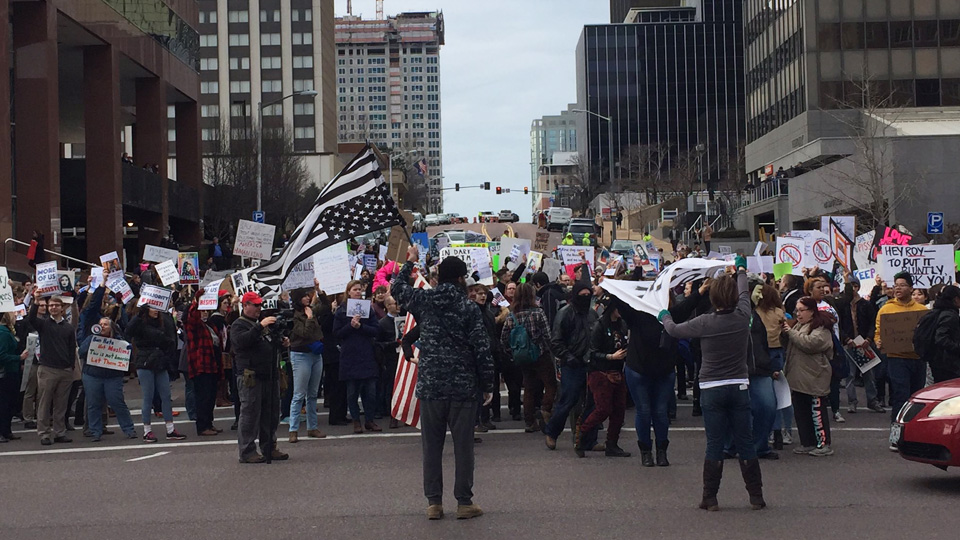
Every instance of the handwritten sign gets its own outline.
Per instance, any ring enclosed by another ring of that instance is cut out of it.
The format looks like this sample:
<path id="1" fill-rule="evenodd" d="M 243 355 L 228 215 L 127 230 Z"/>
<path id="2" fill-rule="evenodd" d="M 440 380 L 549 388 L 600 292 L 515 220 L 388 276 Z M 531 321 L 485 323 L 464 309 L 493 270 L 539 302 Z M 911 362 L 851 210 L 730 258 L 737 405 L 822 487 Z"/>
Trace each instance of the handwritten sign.
<path id="1" fill-rule="evenodd" d="M 122 273 L 120 274 L 115 273 L 107 283 L 107 288 L 116 293 L 121 294 L 121 299 L 124 304 L 129 303 L 129 301 L 133 299 L 134 294 L 128 283 L 124 278 Z"/>
<path id="2" fill-rule="evenodd" d="M 262 260 L 268 260 L 271 256 L 276 226 L 258 223 L 241 219 L 239 220 L 235 244 L 233 252 L 236 255 Z"/>
<path id="3" fill-rule="evenodd" d="M 95 267 L 90 269 L 90 275 L 92 278 L 90 285 L 90 289 L 94 290 L 98 288 L 104 284 L 104 275 L 102 267 Z"/>
<path id="4" fill-rule="evenodd" d="M 142 285 L 141 293 L 136 307 L 148 306 L 159 311 L 167 311 L 170 306 L 172 290 L 150 285 Z"/>
<path id="5" fill-rule="evenodd" d="M 231 282 L 234 292 L 237 296 L 241 296 L 247 292 L 253 292 L 255 288 L 253 283 L 249 278 L 249 274 L 253 268 L 251 268 L 241 270 L 230 275 Z"/>
<path id="6" fill-rule="evenodd" d="M 898 272 L 905 271 L 910 273 L 914 281 L 914 287 L 927 289 L 936 284 L 952 284 L 955 273 L 954 251 L 952 245 L 883 245 L 879 265 L 881 277 L 884 281 L 892 285 L 894 281 L 894 277 Z"/>
<path id="7" fill-rule="evenodd" d="M 114 251 L 100 256 L 100 259 L 104 274 L 108 276 L 115 272 L 122 272 L 122 268 L 117 251 Z"/>
<path id="8" fill-rule="evenodd" d="M 145 247 L 143 257 L 143 261 L 158 263 L 170 260 L 176 260 L 178 256 L 178 251 L 147 244 Z"/>
<path id="9" fill-rule="evenodd" d="M 180 276 L 177 269 L 177 265 L 176 261 L 179 254 L 171 260 L 167 260 L 156 265 L 155 267 L 159 278 L 164 286 L 170 286 L 179 282 L 180 280 Z"/>
<path id="10" fill-rule="evenodd" d="M 342 293 L 351 279 L 351 271 L 350 256 L 345 242 L 323 249 L 314 255 L 314 276 L 318 281 L 320 289 L 329 295 Z"/>
<path id="11" fill-rule="evenodd" d="M 131 353 L 131 346 L 128 342 L 120 340 L 98 336 L 93 336 L 87 354 L 86 364 L 113 370 L 122 371 L 126 372 L 129 368 Z"/>
<path id="12" fill-rule="evenodd" d="M 537 232 L 536 235 L 535 241 L 533 246 L 533 250 L 540 252 L 546 252 L 550 248 L 548 248 L 550 236 L 548 232 Z"/>
<path id="13" fill-rule="evenodd" d="M 315 276 L 314 261 L 312 257 L 299 263 L 291 268 L 289 274 L 282 284 L 282 290 L 290 290 L 302 288 L 311 288 L 315 285 L 313 281 Z"/>
<path id="14" fill-rule="evenodd" d="M 200 283 L 199 268 L 199 258 L 197 252 L 182 252 L 178 254 L 178 268 L 181 285 L 196 285 Z"/>
<path id="15" fill-rule="evenodd" d="M 219 292 L 223 279 L 212 282 L 205 287 L 204 286 L 204 291 L 198 302 L 198 310 L 208 310 L 206 311 L 216 310 L 218 306 Z"/>
<path id="16" fill-rule="evenodd" d="M 471 255 L 471 271 L 477 273 L 480 283 L 487 286 L 493 286 L 494 283 L 493 278 L 492 261 L 489 250 L 482 248 L 473 248 Z"/>
<path id="17" fill-rule="evenodd" d="M 895 313 L 889 313 L 881 315 L 880 327 L 882 348 L 885 353 L 896 357 L 915 359 L 919 358 L 913 348 L 913 337 L 918 321 L 927 312 L 927 310 Z"/>
<path id="18" fill-rule="evenodd" d="M 368 254 L 364 253 L 363 256 L 363 265 L 366 269 L 372 273 L 376 273 L 377 269 L 378 260 L 376 255 L 372 254 Z"/>
<path id="19" fill-rule="evenodd" d="M 591 276 L 594 270 L 594 264 L 595 256 L 594 247 L 590 246 L 560 246 L 556 249 L 565 269 L 570 277 L 574 279 L 573 271 L 576 267 L 584 263 L 588 265 Z"/>
<path id="20" fill-rule="evenodd" d="M 9 278 L 7 269 L 4 267 L 0 267 L 0 312 L 12 312 L 17 311 L 12 289 L 9 285 Z"/>
<path id="21" fill-rule="evenodd" d="M 36 282 L 37 288 L 41 296 L 47 297 L 56 295 L 60 293 L 56 261 L 51 261 L 36 265 Z"/>

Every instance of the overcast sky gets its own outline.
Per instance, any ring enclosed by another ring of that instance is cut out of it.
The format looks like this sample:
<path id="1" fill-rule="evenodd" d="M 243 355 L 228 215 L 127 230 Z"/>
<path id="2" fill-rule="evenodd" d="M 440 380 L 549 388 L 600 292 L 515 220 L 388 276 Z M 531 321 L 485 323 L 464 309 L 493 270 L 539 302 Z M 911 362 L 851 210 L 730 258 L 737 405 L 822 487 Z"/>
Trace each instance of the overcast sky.
<path id="1" fill-rule="evenodd" d="M 609 3 L 604 0 L 385 0 L 385 13 L 392 14 L 407 11 L 443 11 L 446 25 L 445 43 L 440 52 L 444 187 L 478 185 L 486 181 L 515 191 L 509 195 L 497 196 L 494 190 L 487 192 L 476 189 L 444 191 L 446 211 L 472 217 L 480 211 L 511 209 L 527 222 L 531 219 L 531 197 L 522 195 L 522 187 L 530 185 L 529 125 L 534 118 L 558 113 L 576 100 L 576 76 L 575 49 L 584 24 L 609 23 Z M 376 18 L 375 0 L 353 0 L 353 13 L 368 19 Z M 346 14 L 346 0 L 335 0 L 337 17 Z"/>

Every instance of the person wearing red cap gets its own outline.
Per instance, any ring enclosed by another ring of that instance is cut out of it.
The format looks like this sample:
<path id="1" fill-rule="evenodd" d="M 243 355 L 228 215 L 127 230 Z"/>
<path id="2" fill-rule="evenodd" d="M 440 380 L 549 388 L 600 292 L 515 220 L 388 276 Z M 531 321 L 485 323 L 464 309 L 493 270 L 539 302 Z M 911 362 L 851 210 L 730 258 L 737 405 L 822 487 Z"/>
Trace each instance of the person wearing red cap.
<path id="1" fill-rule="evenodd" d="M 241 406 L 238 430 L 239 459 L 241 463 L 261 463 L 268 460 L 285 460 L 290 457 L 278 449 L 276 442 L 276 432 L 279 425 L 280 406 L 278 346 L 289 347 L 289 339 L 283 338 L 279 344 L 271 341 L 269 327 L 276 323 L 276 317 L 271 316 L 260 319 L 263 300 L 257 292 L 246 292 L 241 299 L 242 314 L 230 327 L 231 348 L 234 354 Z M 261 453 L 257 451 L 256 442 L 259 438 Z"/>

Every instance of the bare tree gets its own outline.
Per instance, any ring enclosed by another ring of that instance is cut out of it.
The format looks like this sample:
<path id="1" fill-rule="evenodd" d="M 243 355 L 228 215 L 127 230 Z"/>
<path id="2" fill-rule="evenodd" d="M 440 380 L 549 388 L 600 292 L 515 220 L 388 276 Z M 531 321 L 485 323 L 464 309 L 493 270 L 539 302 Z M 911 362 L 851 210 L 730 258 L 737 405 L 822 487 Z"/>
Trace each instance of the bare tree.
<path id="1" fill-rule="evenodd" d="M 688 197 L 694 193 L 700 191 L 701 181 L 701 172 L 700 154 L 694 149 L 680 151 L 673 159 L 673 166 L 669 173 L 669 179 L 665 186 L 661 191 L 666 192 L 673 196 L 679 196 Z"/>
<path id="2" fill-rule="evenodd" d="M 668 187 L 665 184 L 667 177 L 666 164 L 669 158 L 670 148 L 669 144 L 658 142 L 649 144 L 628 147 L 621 156 L 621 164 L 623 169 L 627 171 L 628 175 L 632 180 L 632 187 L 645 195 L 646 204 L 657 204 L 663 200 L 661 191 Z"/>
<path id="3" fill-rule="evenodd" d="M 718 205 L 721 215 L 725 215 L 731 222 L 737 216 L 741 209 L 741 198 L 747 186 L 747 178 L 745 164 L 745 155 L 746 141 L 740 140 L 736 145 L 730 148 L 728 153 L 721 157 L 721 170 L 718 182 L 709 186 L 711 195 Z"/>
<path id="4" fill-rule="evenodd" d="M 561 187 L 561 192 L 566 189 L 571 196 L 571 207 L 579 211 L 581 215 L 587 215 L 590 203 L 596 196 L 602 192 L 600 184 L 600 166 L 590 164 L 581 155 L 577 154 L 572 157 L 572 172 L 567 177 L 566 188 Z"/>

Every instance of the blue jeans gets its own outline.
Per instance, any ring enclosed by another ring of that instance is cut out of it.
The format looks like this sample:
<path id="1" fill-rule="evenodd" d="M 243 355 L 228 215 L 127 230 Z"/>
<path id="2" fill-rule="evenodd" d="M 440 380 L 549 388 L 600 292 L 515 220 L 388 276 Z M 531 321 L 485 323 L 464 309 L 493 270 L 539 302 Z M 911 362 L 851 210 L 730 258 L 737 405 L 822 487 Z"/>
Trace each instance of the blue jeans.
<path id="1" fill-rule="evenodd" d="M 103 426 L 101 414 L 104 400 L 114 411 L 122 431 L 126 434 L 135 434 L 134 426 L 129 409 L 124 400 L 123 391 L 123 377 L 101 378 L 88 375 L 84 373 L 82 377 L 82 381 L 86 398 L 87 420 L 87 427 L 94 437 L 101 437 L 103 430 Z"/>
<path id="2" fill-rule="evenodd" d="M 321 355 L 305 352 L 291 352 L 290 354 L 290 360 L 292 364 L 293 378 L 293 395 L 289 414 L 290 418 L 289 427 L 289 432 L 297 432 L 300 424 L 300 410 L 304 405 L 306 409 L 307 430 L 318 430 L 318 422 L 316 409 L 319 386 L 322 374 L 323 366 Z"/>
<path id="3" fill-rule="evenodd" d="M 162 413 L 164 421 L 171 424 L 173 420 L 169 374 L 166 370 L 156 371 L 142 369 L 138 369 L 137 372 L 143 398 L 142 407 L 142 421 L 144 426 L 151 426 L 151 413 L 154 393 L 155 391 L 160 395 Z"/>
<path id="4" fill-rule="evenodd" d="M 673 391 L 676 375 L 675 370 L 660 376 L 641 375 L 627 366 L 624 370 L 627 387 L 636 406 L 635 424 L 638 440 L 644 447 L 649 447 L 653 444 L 650 432 L 652 426 L 658 443 L 668 443 L 668 433 L 669 425 L 668 410 L 671 399 L 676 399 Z"/>
<path id="5" fill-rule="evenodd" d="M 753 426 L 753 433 L 754 445 L 757 455 L 764 455 L 771 452 L 768 443 L 768 437 L 772 430 L 777 413 L 777 402 L 772 378 L 768 376 L 751 376 L 750 381 L 749 392 Z"/>
<path id="6" fill-rule="evenodd" d="M 926 361 L 891 357 L 887 356 L 887 373 L 890 384 L 890 390 L 891 422 L 895 421 L 897 414 L 912 394 L 924 388 L 926 380 Z"/>
<path id="7" fill-rule="evenodd" d="M 374 422 L 374 418 L 376 411 L 376 395 L 377 377 L 346 381 L 347 391 L 347 402 L 350 415 L 354 421 L 360 421 L 360 413 L 358 401 L 358 396 L 363 400 L 364 412 L 366 416 L 366 422 L 370 423 Z"/>
<path id="8" fill-rule="evenodd" d="M 753 432 L 749 390 L 741 385 L 727 385 L 718 387 L 701 389 L 701 404 L 707 441 L 705 459 L 709 461 L 723 461 L 723 449 L 727 433 L 732 431 L 734 444 L 739 451 L 740 460 L 749 460 L 758 457 L 753 442 Z"/>
<path id="9" fill-rule="evenodd" d="M 580 398 L 586 386 L 587 371 L 585 367 L 560 367 L 561 373 L 560 400 L 554 404 L 552 414 L 546 428 L 546 434 L 555 439 L 562 433 L 569 414 Z"/>

